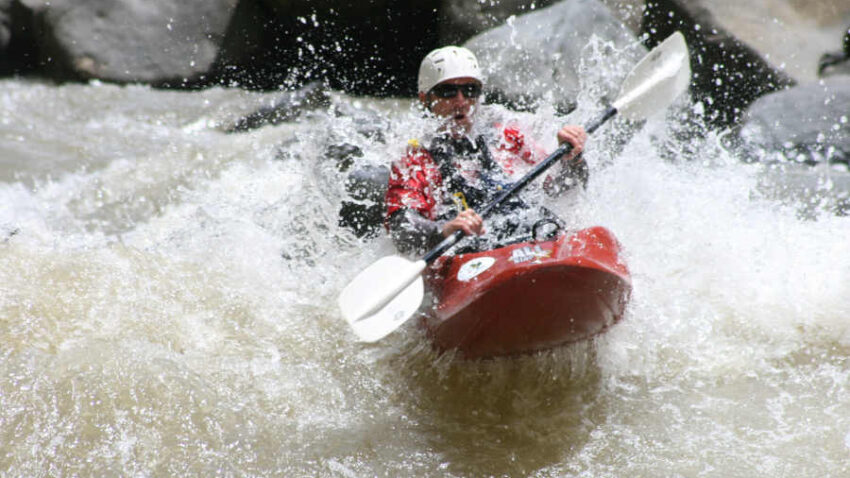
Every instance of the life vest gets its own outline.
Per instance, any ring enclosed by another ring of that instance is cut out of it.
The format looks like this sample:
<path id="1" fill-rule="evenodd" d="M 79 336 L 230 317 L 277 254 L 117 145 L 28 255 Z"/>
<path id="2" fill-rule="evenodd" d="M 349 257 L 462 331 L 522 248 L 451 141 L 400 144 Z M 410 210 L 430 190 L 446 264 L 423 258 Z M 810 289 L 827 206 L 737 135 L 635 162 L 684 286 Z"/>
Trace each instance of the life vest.
<path id="1" fill-rule="evenodd" d="M 443 200 L 453 202 L 444 205 L 440 220 L 450 220 L 462 209 L 469 208 L 480 211 L 499 196 L 504 191 L 513 186 L 504 171 L 495 161 L 484 136 L 478 135 L 473 142 L 467 137 L 456 139 L 445 136 L 436 137 L 429 146 L 428 151 L 438 166 L 443 182 Z M 503 239 L 519 232 L 525 227 L 519 213 L 536 210 L 516 195 L 507 199 L 493 211 L 491 219 L 487 221 L 490 234 L 498 239 Z M 471 182 L 456 165 L 465 161 L 474 161 L 479 165 L 475 179 Z M 548 216 L 548 211 L 543 209 L 542 214 Z"/>
<path id="2" fill-rule="evenodd" d="M 481 210 L 498 196 L 502 191 L 511 186 L 502 170 L 492 157 L 484 136 L 476 136 L 474 145 L 467 137 L 456 139 L 445 136 L 439 136 L 432 141 L 428 151 L 438 166 L 443 182 L 444 200 L 450 199 L 457 205 L 454 199 L 459 197 L 464 202 L 463 206 L 476 210 Z M 529 207 L 520 199 L 516 197 L 508 199 L 497 212 L 508 213 Z M 458 164 L 468 161 L 479 164 L 474 182 L 465 177 Z M 459 211 L 455 208 L 447 207 L 443 214 L 452 216 L 440 219 L 452 219 Z"/>
<path id="3" fill-rule="evenodd" d="M 404 157 L 391 165 L 385 201 L 386 211 L 384 224 L 389 229 L 390 219 L 403 209 L 411 209 L 430 221 L 445 221 L 453 219 L 465 207 L 480 211 L 511 185 L 510 175 L 520 173 L 524 165 L 533 165 L 546 153 L 526 142 L 523 134 L 515 128 L 497 126 L 494 137 L 482 136 L 455 140 L 447 136 L 437 136 L 426 147 L 417 140 L 410 140 Z M 556 215 L 544 207 L 530 207 L 517 196 L 510 197 L 486 219 L 486 233 L 482 241 L 500 243 L 526 233 L 532 233 L 539 222 L 560 223 Z M 468 164 L 474 167 L 465 168 Z"/>

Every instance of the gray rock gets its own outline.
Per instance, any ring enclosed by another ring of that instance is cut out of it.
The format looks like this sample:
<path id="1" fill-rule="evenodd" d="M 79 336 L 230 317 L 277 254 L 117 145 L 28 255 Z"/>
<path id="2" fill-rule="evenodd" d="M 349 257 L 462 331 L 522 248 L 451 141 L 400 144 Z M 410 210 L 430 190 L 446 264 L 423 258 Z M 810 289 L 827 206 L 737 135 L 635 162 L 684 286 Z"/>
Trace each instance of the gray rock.
<path id="1" fill-rule="evenodd" d="M 487 0 L 443 0 L 441 11 L 441 20 L 439 28 L 439 36 L 441 45 L 456 44 L 462 43 L 475 35 L 503 24 L 511 16 L 524 14 L 551 5 L 556 0 L 503 0 L 499 2 L 494 2 Z"/>
<path id="2" fill-rule="evenodd" d="M 706 108 L 708 118 L 716 126 L 724 127 L 736 124 L 749 104 L 762 95 L 796 84 L 791 77 L 765 60 L 761 53 L 742 41 L 721 25 L 721 21 L 699 1 L 687 0 L 653 0 L 648 2 L 642 30 L 650 38 L 649 45 L 653 46 L 675 31 L 681 31 L 685 36 L 689 46 L 693 76 L 691 90 L 697 100 L 702 101 Z"/>
<path id="3" fill-rule="evenodd" d="M 850 77 L 827 78 L 822 84 L 809 84 L 766 95 L 755 101 L 749 109 L 739 135 L 750 159 L 765 161 L 786 161 L 811 164 L 827 162 L 834 163 L 850 161 Z"/>
<path id="4" fill-rule="evenodd" d="M 603 90 L 602 95 L 616 93 L 623 78 L 633 64 L 645 54 L 646 50 L 623 24 L 617 20 L 605 6 L 596 0 L 567 0 L 546 8 L 518 17 L 504 25 L 474 37 L 464 44 L 479 56 L 485 75 L 486 90 L 515 107 L 535 108 L 541 100 L 554 103 L 561 111 L 569 111 L 574 107 L 584 81 L 590 88 Z"/>
<path id="5" fill-rule="evenodd" d="M 715 35 L 706 27 L 720 27 L 726 33 L 750 47 L 770 66 L 782 71 L 798 83 L 806 83 L 817 80 L 817 67 L 819 56 L 824 52 L 839 47 L 841 39 L 850 21 L 850 3 L 846 0 L 766 0 L 752 1 L 730 0 L 648 0 L 649 12 L 655 18 L 667 17 L 671 21 L 676 21 L 679 14 L 687 12 L 708 12 L 709 16 L 700 15 L 711 20 L 713 24 L 699 24 L 704 35 L 709 36 Z"/>
<path id="6" fill-rule="evenodd" d="M 314 82 L 294 91 L 286 92 L 270 106 L 264 107 L 244 117 L 240 118 L 231 125 L 225 128 L 225 131 L 231 133 L 247 131 L 268 125 L 273 125 L 293 120 L 299 117 L 303 112 L 330 106 L 329 93 L 322 83 Z"/>
<path id="7" fill-rule="evenodd" d="M 359 237 L 375 237 L 381 232 L 385 212 L 384 195 L 386 191 L 389 177 L 389 168 L 385 166 L 365 166 L 350 172 L 345 181 L 346 191 L 350 199 L 342 201 L 339 213 L 339 225 L 350 230 Z"/>
<path id="8" fill-rule="evenodd" d="M 34 12 L 37 26 L 42 30 L 41 60 L 69 76 L 85 79 L 95 78 L 119 82 L 171 83 L 194 82 L 210 72 L 222 54 L 224 41 L 232 24 L 239 24 L 236 18 L 238 0 L 186 0 L 179 2 L 164 0 L 75 0 L 71 2 L 52 2 L 45 0 L 16 0 Z"/>
<path id="9" fill-rule="evenodd" d="M 825 164 L 813 165 L 793 163 L 773 163 L 764 167 L 760 172 L 756 188 L 762 196 L 795 208 L 800 218 L 817 219 L 824 211 L 840 216 L 850 216 L 850 172 L 845 165 L 829 165 Z"/>
<path id="10" fill-rule="evenodd" d="M 360 16 L 367 15 L 379 15 L 386 12 L 390 9 L 398 6 L 391 0 L 347 1 L 343 2 L 338 0 L 260 0 L 260 2 L 280 16 L 301 15 L 309 15 L 314 12 L 320 12 L 333 10 L 343 17 L 356 15 Z"/>
<path id="11" fill-rule="evenodd" d="M 11 37 L 11 0 L 0 0 L 0 59 L 3 56 L 9 44 Z"/>
<path id="12" fill-rule="evenodd" d="M 846 76 L 850 75 L 850 56 L 842 54 L 838 55 L 825 54 L 822 58 L 822 63 L 819 69 L 819 75 L 823 78 L 834 76 Z"/>
<path id="13" fill-rule="evenodd" d="M 818 68 L 818 76 L 825 77 L 835 75 L 845 75 L 850 74 L 850 28 L 845 33 L 843 39 L 843 47 L 841 51 L 835 52 L 830 52 L 826 53 L 820 58 Z"/>
<path id="14" fill-rule="evenodd" d="M 269 45 L 274 63 L 280 64 L 285 72 L 287 87 L 321 78 L 333 88 L 352 93 L 382 96 L 415 94 L 415 77 L 421 58 L 436 45 L 439 20 L 440 0 L 419 0 L 412 2 L 389 0 L 351 1 L 324 0 L 258 0 L 269 7 L 278 32 L 274 44 Z"/>
<path id="15" fill-rule="evenodd" d="M 634 34 L 639 34 L 642 19 L 645 8 L 645 0 L 601 0 L 611 11 L 615 17 L 630 29 Z"/>
<path id="16" fill-rule="evenodd" d="M 20 229 L 12 224 L 5 223 L 0 223 L 0 243 L 8 243 L 12 238 L 20 233 Z"/>

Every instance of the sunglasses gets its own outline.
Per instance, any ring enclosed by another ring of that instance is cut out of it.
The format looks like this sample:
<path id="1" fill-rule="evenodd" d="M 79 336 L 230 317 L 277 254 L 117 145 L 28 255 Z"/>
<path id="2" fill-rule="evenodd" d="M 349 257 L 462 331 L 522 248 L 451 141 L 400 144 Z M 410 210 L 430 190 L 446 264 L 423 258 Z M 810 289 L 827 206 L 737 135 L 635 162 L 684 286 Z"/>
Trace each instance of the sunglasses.
<path id="1" fill-rule="evenodd" d="M 463 96 L 469 99 L 474 99 L 481 95 L 482 91 L 482 85 L 475 83 L 470 84 L 463 84 L 459 85 L 453 84 L 443 84 L 435 86 L 430 92 L 437 97 L 445 99 L 455 97 L 459 91 Z"/>

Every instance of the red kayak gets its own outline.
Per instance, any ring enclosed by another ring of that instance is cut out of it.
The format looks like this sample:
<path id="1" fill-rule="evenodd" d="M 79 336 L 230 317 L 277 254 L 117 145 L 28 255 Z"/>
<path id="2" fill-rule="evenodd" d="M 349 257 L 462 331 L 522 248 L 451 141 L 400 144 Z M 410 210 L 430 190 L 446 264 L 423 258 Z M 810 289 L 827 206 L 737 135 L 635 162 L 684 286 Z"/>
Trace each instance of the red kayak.
<path id="1" fill-rule="evenodd" d="M 631 292 L 631 281 L 628 269 L 619 257 L 620 247 L 613 235 L 604 227 L 593 227 L 545 241 L 520 243 L 489 251 L 441 257 L 431 267 L 426 281 L 437 305 L 428 311 L 424 323 L 436 347 L 441 350 L 457 349 L 465 358 L 480 358 L 533 352 L 587 339 L 602 332 L 622 318 Z"/>

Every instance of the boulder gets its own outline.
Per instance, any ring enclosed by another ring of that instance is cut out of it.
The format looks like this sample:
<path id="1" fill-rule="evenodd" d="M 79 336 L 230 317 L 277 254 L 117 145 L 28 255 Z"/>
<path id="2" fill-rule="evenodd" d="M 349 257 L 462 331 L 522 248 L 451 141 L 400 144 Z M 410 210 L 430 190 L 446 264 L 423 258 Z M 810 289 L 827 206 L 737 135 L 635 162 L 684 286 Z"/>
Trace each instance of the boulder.
<path id="1" fill-rule="evenodd" d="M 379 96 L 415 94 L 416 76 L 421 59 L 437 44 L 440 0 L 423 0 L 412 2 L 389 0 L 358 1 L 318 0 L 260 0 L 272 11 L 277 31 L 268 46 L 271 51 L 269 62 L 285 72 L 287 86 L 295 86 L 318 79 L 325 80 L 331 88 L 357 94 Z"/>
<path id="2" fill-rule="evenodd" d="M 845 0 L 766 0 L 755 2 L 744 2 L 737 0 L 648 0 L 642 30 L 650 39 L 650 46 L 674 30 L 681 29 L 690 43 L 695 76 L 692 90 L 697 98 L 703 100 L 709 118 L 714 125 L 724 127 L 738 124 L 744 111 L 751 102 L 760 96 L 799 83 L 804 84 L 818 80 L 818 61 L 822 53 L 831 49 L 846 29 L 850 14 L 850 3 Z"/>
<path id="3" fill-rule="evenodd" d="M 476 36 L 464 44 L 478 56 L 482 65 L 489 99 L 506 103 L 519 109 L 534 109 L 543 100 L 552 103 L 562 112 L 568 112 L 576 106 L 578 96 L 584 84 L 604 95 L 616 94 L 622 79 L 636 61 L 645 55 L 646 50 L 629 30 L 611 14 L 610 10 L 597 0 L 567 0 L 516 18 L 503 25 Z"/>
<path id="4" fill-rule="evenodd" d="M 350 17 L 377 16 L 399 6 L 397 1 L 389 0 L 349 1 L 342 2 L 338 0 L 260 0 L 260 2 L 280 17 L 303 16 L 311 17 L 315 14 L 319 15 L 323 12 L 336 11 L 335 15 L 341 18 Z"/>
<path id="5" fill-rule="evenodd" d="M 647 0 L 648 12 L 657 19 L 669 15 L 671 11 L 675 14 L 699 13 L 699 20 L 711 20 L 710 26 L 721 34 L 726 34 L 743 43 L 759 54 L 761 59 L 773 68 L 783 72 L 796 82 L 805 83 L 817 80 L 817 67 L 820 54 L 838 45 L 850 21 L 850 3 L 845 0 L 764 0 L 749 2 L 737 0 Z M 707 36 L 718 35 L 708 30 L 706 24 L 699 23 L 702 34 Z"/>
<path id="6" fill-rule="evenodd" d="M 555 3 L 555 0 L 503 0 L 499 2 L 493 2 L 477 0 L 443 0 L 441 8 L 441 19 L 439 27 L 439 41 L 441 45 L 459 44 L 480 33 L 503 24 L 509 17 L 531 12 Z"/>
<path id="7" fill-rule="evenodd" d="M 0 0 L 0 58 L 3 58 L 11 38 L 11 0 Z"/>
<path id="8" fill-rule="evenodd" d="M 762 54 L 736 37 L 734 33 L 725 29 L 720 21 L 700 1 L 678 0 L 649 0 L 641 29 L 648 35 L 650 48 L 678 29 L 684 34 L 689 46 L 693 76 L 691 91 L 695 99 L 704 103 L 708 119 L 716 126 L 724 127 L 736 124 L 749 104 L 761 95 L 795 85 L 795 80 L 763 58 Z"/>
<path id="9" fill-rule="evenodd" d="M 639 34 L 646 1 L 644 0 L 601 0 L 611 11 L 613 15 L 631 30 L 634 34 Z"/>
<path id="10" fill-rule="evenodd" d="M 739 135 L 749 159 L 764 161 L 787 161 L 810 164 L 827 162 L 837 163 L 850 161 L 850 76 L 827 78 L 821 83 L 812 83 L 763 96 L 754 102 L 746 112 L 746 118 Z"/>
<path id="11" fill-rule="evenodd" d="M 41 63 L 63 76 L 82 79 L 94 78 L 118 82 L 139 82 L 155 84 L 189 84 L 203 80 L 214 68 L 219 61 L 233 60 L 224 57 L 223 47 L 233 25 L 243 25 L 247 23 L 236 18 L 237 14 L 247 15 L 252 1 L 248 0 L 241 2 L 244 6 L 238 9 L 239 0 L 186 0 L 179 2 L 163 0 L 75 0 L 71 2 L 52 2 L 48 0 L 14 0 L 32 12 Z M 232 48 L 231 52 L 245 55 L 245 48 Z M 249 29 L 242 35 L 237 35 L 242 42 L 251 33 Z"/>
<path id="12" fill-rule="evenodd" d="M 299 117 L 303 112 L 330 106 L 330 96 L 324 85 L 318 82 L 313 82 L 297 90 L 286 92 L 271 105 L 263 107 L 252 113 L 237 120 L 231 125 L 224 128 L 227 133 L 244 132 L 267 125 L 274 125 L 293 120 Z"/>
<path id="13" fill-rule="evenodd" d="M 342 227 L 349 229 L 358 237 L 376 237 L 381 231 L 386 210 L 384 199 L 390 174 L 389 167 L 381 165 L 366 165 L 351 171 L 346 177 L 345 184 L 347 199 L 343 200 L 340 207 L 338 224 Z"/>
<path id="14" fill-rule="evenodd" d="M 756 189 L 761 196 L 795 208 L 799 218 L 816 219 L 825 212 L 841 216 L 850 216 L 850 173 L 846 168 L 823 164 L 815 166 L 795 163 L 775 163 L 761 169 L 757 179 Z"/>
<path id="15" fill-rule="evenodd" d="M 845 75 L 850 74 L 850 28 L 848 28 L 843 37 L 843 47 L 841 51 L 829 52 L 821 56 L 818 67 L 818 76 L 825 77 L 835 75 Z"/>
<path id="16" fill-rule="evenodd" d="M 384 196 L 388 184 L 389 170 L 388 165 L 361 164 L 358 160 L 364 156 L 363 149 L 342 139 L 338 142 L 327 146 L 324 155 L 327 160 L 334 161 L 338 170 L 346 175 L 344 181 L 346 194 L 340 206 L 338 225 L 348 229 L 361 238 L 377 236 L 382 230 L 385 211 Z M 351 107 L 346 101 L 334 106 L 334 116 L 352 120 L 357 133 L 373 142 L 384 143 L 383 131 L 389 130 L 386 118 L 373 111 Z"/>

